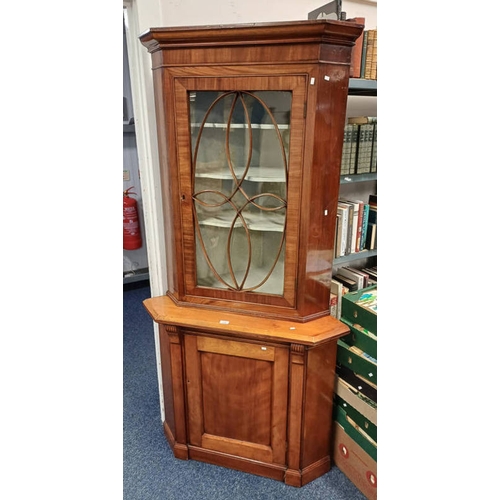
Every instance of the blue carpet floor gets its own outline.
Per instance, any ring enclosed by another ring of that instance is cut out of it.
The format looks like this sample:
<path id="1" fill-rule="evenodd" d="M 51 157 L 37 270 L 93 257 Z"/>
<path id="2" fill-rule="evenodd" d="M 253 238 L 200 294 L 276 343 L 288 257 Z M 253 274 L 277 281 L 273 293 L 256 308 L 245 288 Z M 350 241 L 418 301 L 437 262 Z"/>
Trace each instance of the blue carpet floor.
<path id="1" fill-rule="evenodd" d="M 335 500 L 366 500 L 364 496 L 340 470 L 334 466 L 330 472 L 301 488 L 290 487 L 278 481 L 191 460 L 187 461 L 175 459 L 163 433 L 160 410 L 153 329 L 153 322 L 142 304 L 142 300 L 151 296 L 148 281 L 124 286 L 123 301 L 123 325 L 124 329 L 123 352 L 123 500 L 276 500 L 280 499 Z"/>

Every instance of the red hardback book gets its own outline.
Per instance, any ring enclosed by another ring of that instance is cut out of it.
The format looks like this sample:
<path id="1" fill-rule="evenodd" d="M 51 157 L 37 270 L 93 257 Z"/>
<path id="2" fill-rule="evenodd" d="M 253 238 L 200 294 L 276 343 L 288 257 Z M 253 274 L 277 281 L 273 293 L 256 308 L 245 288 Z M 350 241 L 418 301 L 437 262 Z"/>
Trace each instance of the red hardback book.
<path id="1" fill-rule="evenodd" d="M 363 44 L 363 34 L 361 34 L 356 41 L 352 51 L 350 71 L 350 78 L 361 78 L 361 64 Z M 357 24 L 365 24 L 365 17 L 356 17 L 351 19 L 353 21 Z"/>

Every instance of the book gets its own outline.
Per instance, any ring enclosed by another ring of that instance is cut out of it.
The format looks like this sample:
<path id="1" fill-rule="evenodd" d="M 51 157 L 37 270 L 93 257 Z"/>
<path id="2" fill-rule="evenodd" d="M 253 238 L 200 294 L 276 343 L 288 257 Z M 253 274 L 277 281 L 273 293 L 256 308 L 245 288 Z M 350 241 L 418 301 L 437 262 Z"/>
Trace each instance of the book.
<path id="1" fill-rule="evenodd" d="M 362 268 L 362 271 L 369 275 L 371 280 L 376 282 L 377 280 L 377 268 L 376 266 L 374 267 L 366 268 Z"/>
<path id="2" fill-rule="evenodd" d="M 337 211 L 335 223 L 334 238 L 334 258 L 336 258 L 340 256 L 341 255 L 336 255 L 339 250 L 339 222 L 340 216 L 338 212 Z"/>
<path id="3" fill-rule="evenodd" d="M 370 194 L 368 199 L 369 209 L 369 222 L 376 223 L 377 221 L 377 195 L 373 194 Z"/>
<path id="4" fill-rule="evenodd" d="M 367 249 L 372 250 L 377 248 L 377 242 L 376 235 L 377 225 L 378 224 L 369 222 L 368 224 L 367 235 Z"/>
<path id="5" fill-rule="evenodd" d="M 357 156 L 358 146 L 359 128 L 359 124 L 350 124 L 352 128 L 351 129 L 351 140 L 350 161 L 349 174 L 356 174 Z"/>
<path id="6" fill-rule="evenodd" d="M 340 202 L 349 205 L 352 209 L 352 216 L 350 210 L 349 214 L 348 239 L 348 243 L 350 243 L 350 253 L 355 253 L 356 251 L 357 230 L 358 226 L 359 210 L 359 204 L 347 199 L 339 199 Z"/>
<path id="7" fill-rule="evenodd" d="M 364 77 L 366 79 L 371 79 L 372 73 L 373 58 L 373 54 L 375 34 L 376 29 L 368 30 L 368 34 L 366 52 L 366 59 Z"/>
<path id="8" fill-rule="evenodd" d="M 348 123 L 351 124 L 358 124 L 358 125 L 370 123 L 373 119 L 373 117 L 365 116 L 355 116 L 353 117 L 349 117 L 348 119 Z"/>
<path id="9" fill-rule="evenodd" d="M 339 282 L 342 283 L 347 290 L 347 292 L 352 292 L 357 290 L 357 283 L 353 280 L 343 275 L 337 274 L 335 274 L 333 278 L 334 279 Z"/>
<path id="10" fill-rule="evenodd" d="M 356 237 L 356 252 L 362 251 L 361 243 L 363 226 L 364 222 L 365 212 L 364 208 L 365 204 L 362 200 L 352 200 L 358 204 L 358 219 Z"/>
<path id="11" fill-rule="evenodd" d="M 361 74 L 361 62 L 363 47 L 363 34 L 362 32 L 356 41 L 354 46 L 352 50 L 350 72 L 350 78 L 360 78 Z M 365 25 L 365 17 L 355 17 L 349 21 L 354 21 L 355 23 Z"/>
<path id="12" fill-rule="evenodd" d="M 371 125 L 368 123 L 363 123 L 358 126 L 358 146 L 356 168 L 356 174 L 366 173 L 366 152 L 368 140 L 368 129 Z"/>
<path id="13" fill-rule="evenodd" d="M 365 173 L 371 172 L 372 155 L 374 136 L 375 138 L 374 132 L 377 125 L 377 117 L 371 117 L 370 123 L 367 127 L 367 137 L 365 155 L 364 160 L 365 158 L 364 169 Z"/>
<path id="14" fill-rule="evenodd" d="M 338 243 L 338 258 L 345 255 L 347 240 L 348 218 L 348 214 L 349 210 L 348 207 L 344 206 L 339 203 L 337 209 L 337 213 L 339 216 L 339 226 L 338 230 L 339 234 Z"/>
<path id="15" fill-rule="evenodd" d="M 348 291 L 346 287 L 339 281 L 332 278 L 331 282 L 330 297 L 330 312 L 333 317 L 340 319 L 341 315 L 342 296 Z"/>
<path id="16" fill-rule="evenodd" d="M 340 175 L 349 175 L 350 162 L 351 142 L 352 127 L 350 124 L 346 124 L 344 128 L 344 136 L 342 153 Z"/>
<path id="17" fill-rule="evenodd" d="M 377 207 L 370 204 L 369 205 L 368 223 L 377 223 Z"/>
<path id="18" fill-rule="evenodd" d="M 344 255 L 350 255 L 351 251 L 352 235 L 352 231 L 353 217 L 354 207 L 350 204 L 346 203 L 342 201 L 339 201 L 338 204 L 341 208 L 347 208 L 347 217 L 346 236 L 346 240 L 345 251 Z"/>
<path id="19" fill-rule="evenodd" d="M 371 125 L 368 130 L 368 137 L 366 153 L 366 161 L 365 168 L 367 173 L 371 172 L 372 155 L 373 145 L 375 134 L 374 132 L 377 125 L 377 117 L 372 117 Z"/>
<path id="20" fill-rule="evenodd" d="M 367 273 L 362 270 L 354 268 L 350 266 L 345 266 L 345 269 L 358 274 L 362 276 L 363 278 L 363 284 L 362 288 L 366 288 L 368 285 L 369 276 L 368 273 Z"/>
<path id="21" fill-rule="evenodd" d="M 368 32 L 366 29 L 363 33 L 362 55 L 361 60 L 361 65 L 360 72 L 361 78 L 365 78 L 366 58 L 367 46 L 368 36 Z"/>
<path id="22" fill-rule="evenodd" d="M 359 203 L 355 202 L 351 202 L 353 203 L 353 222 L 352 235 L 352 239 L 351 243 L 352 253 L 358 252 L 359 250 L 358 236 L 359 220 Z"/>
<path id="23" fill-rule="evenodd" d="M 334 277 L 334 278 L 338 280 L 343 277 L 350 279 L 356 283 L 356 290 L 364 288 L 364 277 L 358 273 L 351 270 L 346 267 L 339 267 Z"/>
<path id="24" fill-rule="evenodd" d="M 373 40 L 372 61 L 370 76 L 370 79 L 375 80 L 377 79 L 377 29 L 374 30 Z"/>
<path id="25" fill-rule="evenodd" d="M 330 300 L 329 305 L 330 311 L 330 315 L 335 318 L 339 319 L 338 314 L 338 309 L 339 305 L 341 302 L 338 295 L 334 294 L 335 293 L 330 292 Z"/>
<path id="26" fill-rule="evenodd" d="M 374 173 L 377 172 L 377 122 L 375 122 L 374 125 L 373 135 L 372 148 L 371 157 L 370 172 Z"/>
<path id="27" fill-rule="evenodd" d="M 358 130 L 357 149 L 357 156 L 355 164 L 355 174 L 369 173 L 371 167 L 374 131 L 375 126 L 378 118 L 374 116 L 356 116 L 348 118 L 348 123 L 352 125 L 357 125 Z"/>
<path id="28" fill-rule="evenodd" d="M 360 250 L 364 250 L 366 247 L 366 239 L 368 223 L 368 218 L 370 205 L 367 203 L 365 203 L 364 206 L 363 226 L 362 228 L 361 239 Z"/>

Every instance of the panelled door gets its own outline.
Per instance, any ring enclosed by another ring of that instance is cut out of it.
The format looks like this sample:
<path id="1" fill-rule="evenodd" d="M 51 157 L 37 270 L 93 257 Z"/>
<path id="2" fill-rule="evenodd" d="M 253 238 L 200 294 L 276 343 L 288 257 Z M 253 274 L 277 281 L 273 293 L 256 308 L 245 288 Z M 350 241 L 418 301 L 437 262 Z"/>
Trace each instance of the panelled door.
<path id="1" fill-rule="evenodd" d="M 286 465 L 286 437 L 289 352 L 287 348 L 211 337 L 185 334 L 186 373 L 189 431 L 189 444 L 203 448 L 272 464 Z"/>

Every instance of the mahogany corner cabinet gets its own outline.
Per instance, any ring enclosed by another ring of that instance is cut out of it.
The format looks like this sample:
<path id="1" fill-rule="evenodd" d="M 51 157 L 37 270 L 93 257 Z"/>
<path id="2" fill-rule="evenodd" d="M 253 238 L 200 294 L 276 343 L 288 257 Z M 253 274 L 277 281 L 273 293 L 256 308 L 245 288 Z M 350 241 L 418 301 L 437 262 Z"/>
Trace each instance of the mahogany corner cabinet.
<path id="1" fill-rule="evenodd" d="M 341 159 L 352 48 L 364 25 L 343 21 L 320 20 L 217 26 L 150 28 L 139 39 L 151 54 L 161 175 L 167 262 L 168 288 L 165 295 L 145 300 L 144 305 L 160 329 L 161 370 L 165 410 L 164 432 L 177 458 L 200 460 L 280 480 L 299 488 L 331 469 L 334 389 L 337 339 L 347 334 L 349 328 L 328 314 Z"/>

